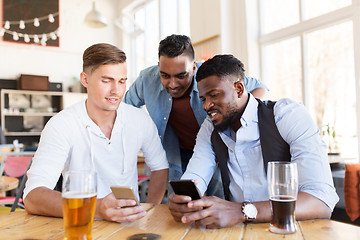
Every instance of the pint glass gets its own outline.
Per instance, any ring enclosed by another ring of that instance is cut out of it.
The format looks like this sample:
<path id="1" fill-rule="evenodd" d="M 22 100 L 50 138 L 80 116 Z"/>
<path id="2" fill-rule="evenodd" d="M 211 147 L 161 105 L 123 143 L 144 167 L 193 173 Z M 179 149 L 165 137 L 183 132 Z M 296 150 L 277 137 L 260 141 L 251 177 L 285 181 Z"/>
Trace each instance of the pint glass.
<path id="1" fill-rule="evenodd" d="M 75 171 L 69 171 L 64 174 L 62 190 L 63 206 L 63 215 L 65 231 L 65 240 L 78 239 L 84 240 L 87 239 L 92 239 L 92 225 L 94 217 L 97 192 L 97 181 L 95 172 Z"/>
<path id="2" fill-rule="evenodd" d="M 269 199 L 270 199 L 272 216 L 269 228 L 271 232 L 276 233 L 285 234 L 297 232 L 296 231 L 295 210 L 295 206 L 297 198 L 298 186 L 298 176 L 297 167 L 296 163 L 286 162 L 269 162 L 268 165 L 268 174 L 267 172 Z"/>

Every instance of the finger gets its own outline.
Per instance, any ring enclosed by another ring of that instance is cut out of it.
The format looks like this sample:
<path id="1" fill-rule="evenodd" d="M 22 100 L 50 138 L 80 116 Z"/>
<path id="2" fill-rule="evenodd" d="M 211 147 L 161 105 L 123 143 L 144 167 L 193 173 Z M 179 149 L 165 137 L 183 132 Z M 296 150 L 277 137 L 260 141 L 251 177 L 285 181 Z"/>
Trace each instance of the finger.
<path id="1" fill-rule="evenodd" d="M 147 213 L 146 211 L 145 211 L 141 211 L 143 212 L 134 213 L 136 214 L 124 215 L 117 215 L 113 217 L 113 221 L 118 222 L 130 222 L 140 219 L 148 214 Z"/>
<path id="2" fill-rule="evenodd" d="M 116 199 L 115 204 L 114 208 L 115 207 L 120 208 L 128 207 L 132 207 L 137 205 L 136 201 L 131 199 Z M 143 208 L 140 206 L 139 206 L 139 207 Z"/>
<path id="3" fill-rule="evenodd" d="M 191 201 L 191 197 L 183 195 L 178 195 L 174 193 L 173 193 L 169 196 L 169 200 L 172 202 L 177 203 L 187 203 Z"/>
<path id="4" fill-rule="evenodd" d="M 137 219 L 141 218 L 146 215 L 146 213 L 141 206 L 136 206 L 134 207 L 114 208 L 108 209 L 108 215 L 112 221 L 120 222 L 124 222 L 133 221 Z"/>
<path id="5" fill-rule="evenodd" d="M 194 183 L 196 186 L 199 182 L 199 180 L 197 179 L 196 180 L 195 178 Z"/>
<path id="6" fill-rule="evenodd" d="M 203 197 L 203 198 L 189 202 L 187 205 L 189 208 L 207 208 L 211 207 L 214 203 L 214 200 L 216 200 L 212 197 Z"/>
<path id="7" fill-rule="evenodd" d="M 210 211 L 209 211 L 205 209 L 196 212 L 187 214 L 182 217 L 181 220 L 184 223 L 188 223 L 201 220 L 205 218 L 210 216 Z"/>

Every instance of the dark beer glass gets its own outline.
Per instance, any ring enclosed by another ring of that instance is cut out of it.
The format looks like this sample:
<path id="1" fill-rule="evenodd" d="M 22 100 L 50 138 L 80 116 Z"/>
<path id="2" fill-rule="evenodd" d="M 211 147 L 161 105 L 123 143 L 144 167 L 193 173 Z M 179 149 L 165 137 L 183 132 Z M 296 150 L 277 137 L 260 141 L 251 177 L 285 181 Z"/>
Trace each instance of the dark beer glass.
<path id="1" fill-rule="evenodd" d="M 298 188 L 298 175 L 296 163 L 286 162 L 269 162 L 268 165 L 268 174 L 267 172 L 269 197 L 271 204 L 271 208 L 272 216 L 269 228 L 271 232 L 275 233 L 286 234 L 293 233 L 297 230 L 295 218 L 295 208 L 297 196 Z"/>

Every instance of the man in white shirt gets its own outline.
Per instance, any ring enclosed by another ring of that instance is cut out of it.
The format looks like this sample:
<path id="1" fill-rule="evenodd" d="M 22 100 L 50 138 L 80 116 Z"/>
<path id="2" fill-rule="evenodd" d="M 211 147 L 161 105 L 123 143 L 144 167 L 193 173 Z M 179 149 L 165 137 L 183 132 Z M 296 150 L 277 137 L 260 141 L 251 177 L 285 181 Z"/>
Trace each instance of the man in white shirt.
<path id="1" fill-rule="evenodd" d="M 122 99 L 126 89 L 127 71 L 125 53 L 113 45 L 101 43 L 92 46 L 85 50 L 83 57 L 83 71 L 80 75 L 82 85 L 87 88 L 88 98 L 62 111 L 50 119 L 43 130 L 38 148 L 33 159 L 32 165 L 28 172 L 28 179 L 24 193 L 24 201 L 27 212 L 33 214 L 62 217 L 62 198 L 60 192 L 53 190 L 61 174 L 68 170 L 90 170 L 94 168 L 97 173 L 98 185 L 98 192 L 95 213 L 95 217 L 118 222 L 134 221 L 146 215 L 146 211 L 133 200 L 116 199 L 110 190 L 111 185 L 131 186 L 137 194 L 137 155 L 140 149 L 144 152 L 145 160 L 151 171 L 147 202 L 154 203 L 160 203 L 164 195 L 167 184 L 168 170 L 168 163 L 154 124 L 149 116 L 142 110 L 123 103 Z"/>
<path id="2" fill-rule="evenodd" d="M 203 64 L 199 69 L 197 75 L 199 94 L 204 109 L 208 115 L 201 127 L 197 136 L 193 155 L 182 178 L 197 180 L 197 186 L 200 192 L 204 194 L 216 166 L 215 155 L 211 139 L 213 132 L 219 134 L 221 139 L 226 146 L 226 151 L 228 155 L 225 160 L 226 172 L 229 179 L 229 184 L 223 188 L 229 190 L 228 201 L 212 196 L 193 201 L 190 197 L 173 194 L 169 197 L 169 208 L 175 220 L 186 223 L 193 222 L 211 228 L 218 228 L 232 226 L 238 223 L 249 221 L 260 222 L 269 222 L 271 217 L 271 211 L 267 188 L 266 172 L 263 159 L 263 144 L 271 148 L 278 145 L 274 138 L 260 144 L 260 133 L 264 118 L 259 118 L 258 108 L 262 108 L 264 103 L 255 99 L 252 95 L 248 93 L 244 83 L 244 73 L 243 64 L 237 59 L 231 55 L 218 55 Z M 326 146 L 320 138 L 319 131 L 312 120 L 305 107 L 301 104 L 289 99 L 280 99 L 273 107 L 272 121 L 275 120 L 275 129 L 287 145 L 288 155 L 285 160 L 290 160 L 297 163 L 299 180 L 298 194 L 295 213 L 296 219 L 301 220 L 317 218 L 329 218 L 334 207 L 339 199 L 334 188 L 329 164 L 326 151 Z M 258 210 L 248 212 L 247 209 Z"/>

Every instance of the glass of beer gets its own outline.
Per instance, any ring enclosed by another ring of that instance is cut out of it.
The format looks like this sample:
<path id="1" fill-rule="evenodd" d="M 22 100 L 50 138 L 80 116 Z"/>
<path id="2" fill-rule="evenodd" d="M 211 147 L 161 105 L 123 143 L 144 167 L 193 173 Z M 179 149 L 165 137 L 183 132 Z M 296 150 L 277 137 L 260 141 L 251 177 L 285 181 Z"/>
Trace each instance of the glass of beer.
<path id="1" fill-rule="evenodd" d="M 295 218 L 295 206 L 297 198 L 298 188 L 298 176 L 297 167 L 296 163 L 288 162 L 268 162 L 268 170 L 267 174 L 268 184 L 269 200 L 270 198 L 272 216 L 269 229 L 272 233 L 286 234 L 293 233 L 297 230 Z"/>
<path id="2" fill-rule="evenodd" d="M 64 173 L 62 190 L 63 208 L 63 215 L 65 231 L 65 240 L 76 239 L 92 239 L 92 225 L 94 217 L 97 192 L 97 180 L 96 173 L 91 171 L 69 171 Z"/>

